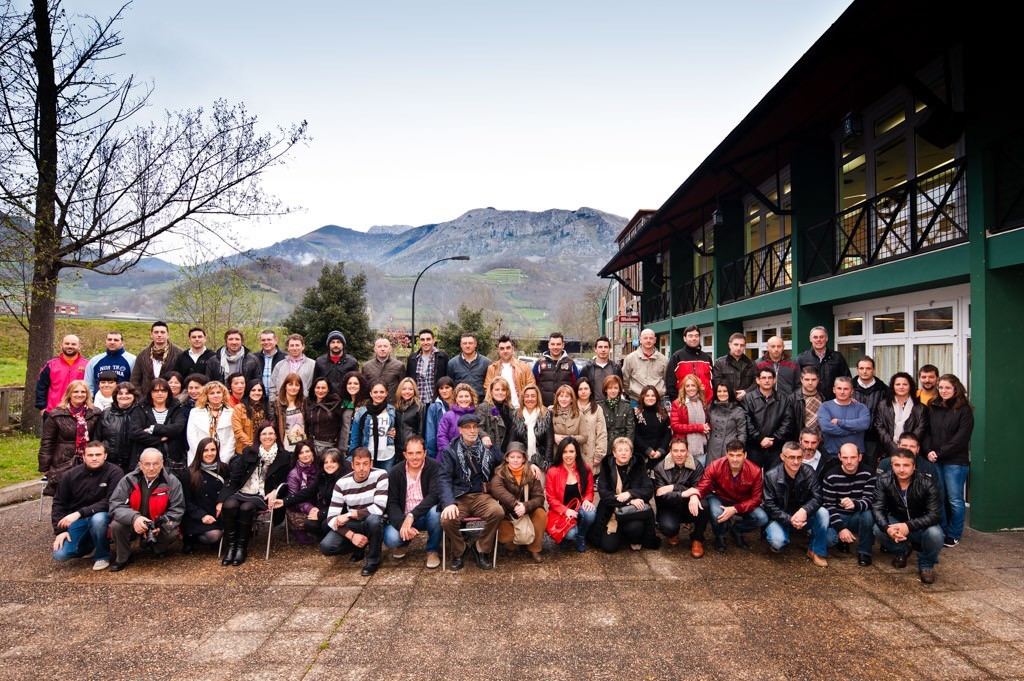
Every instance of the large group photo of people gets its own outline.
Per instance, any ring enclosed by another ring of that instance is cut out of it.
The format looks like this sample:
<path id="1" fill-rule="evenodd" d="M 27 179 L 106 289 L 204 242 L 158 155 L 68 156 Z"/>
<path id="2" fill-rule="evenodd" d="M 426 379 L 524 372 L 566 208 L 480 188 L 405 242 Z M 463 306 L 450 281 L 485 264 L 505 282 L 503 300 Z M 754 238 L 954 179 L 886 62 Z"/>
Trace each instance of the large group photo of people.
<path id="1" fill-rule="evenodd" d="M 230 567 L 245 563 L 256 524 L 286 525 L 291 536 L 329 556 L 348 554 L 366 577 L 378 572 L 386 549 L 396 561 L 407 558 L 417 537 L 425 536 L 425 567 L 461 570 L 467 561 L 490 571 L 500 548 L 540 564 L 548 552 L 659 550 L 665 542 L 700 560 L 706 549 L 784 551 L 794 534 L 806 535 L 806 558 L 827 569 L 830 551 L 871 566 L 877 546 L 898 570 L 916 553 L 919 580 L 931 585 L 941 549 L 957 547 L 963 535 L 973 410 L 961 380 L 929 364 L 881 381 L 870 356 L 859 357 L 853 372 L 821 326 L 811 330 L 808 349 L 790 357 L 781 338 L 771 338 L 761 359 L 748 357 L 743 334 L 731 335 L 726 356 L 715 359 L 701 349 L 698 328 L 686 328 L 683 347 L 668 357 L 658 350 L 655 332 L 642 330 L 635 350 L 616 363 L 608 337 L 594 341 L 594 356 L 581 367 L 566 353 L 563 334 L 551 333 L 546 351 L 531 364 L 518 359 L 514 339 L 500 336 L 494 361 L 477 352 L 477 337 L 463 334 L 454 358 L 438 348 L 433 330 L 420 330 L 415 352 L 400 360 L 386 337 L 375 340 L 372 357 L 360 364 L 348 351 L 342 330 L 329 332 L 324 355 L 307 357 L 305 338 L 263 330 L 251 352 L 240 329 L 227 329 L 220 349 L 211 350 L 203 328 L 190 328 L 184 349 L 171 342 L 167 323 L 154 322 L 149 345 L 133 356 L 116 330 L 106 334 L 106 351 L 85 359 L 76 336 L 63 337 L 60 352 L 40 370 L 35 402 L 44 417 L 38 464 L 52 501 L 53 555 L 58 562 L 91 557 L 93 570 L 122 571 L 143 548 L 160 559 L 173 549 Z"/>

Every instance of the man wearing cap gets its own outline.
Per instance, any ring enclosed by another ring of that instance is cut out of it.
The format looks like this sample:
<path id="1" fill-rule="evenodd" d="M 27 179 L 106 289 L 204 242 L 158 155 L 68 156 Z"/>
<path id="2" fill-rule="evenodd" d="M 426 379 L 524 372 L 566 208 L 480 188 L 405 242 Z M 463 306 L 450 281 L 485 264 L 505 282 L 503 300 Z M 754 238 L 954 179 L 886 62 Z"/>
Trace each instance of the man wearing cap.
<path id="1" fill-rule="evenodd" d="M 345 352 L 346 340 L 342 332 L 333 329 L 327 336 L 326 343 L 329 350 L 315 359 L 314 377 L 314 384 L 317 378 L 323 377 L 327 379 L 332 391 L 341 394 L 343 378 L 349 372 L 359 370 L 358 362 L 353 356 Z"/>
<path id="2" fill-rule="evenodd" d="M 486 447 L 479 437 L 479 419 L 474 411 L 461 416 L 458 421 L 459 437 L 455 438 L 442 453 L 440 477 L 441 522 L 443 530 L 451 543 L 453 557 L 450 568 L 455 572 L 463 567 L 463 558 L 467 547 L 461 531 L 461 518 L 478 517 L 484 521 L 484 527 L 475 545 L 476 561 L 481 570 L 493 569 L 491 558 L 497 531 L 504 514 L 500 504 L 487 493 L 487 486 L 495 469 L 502 462 L 502 455 L 496 447 Z"/>

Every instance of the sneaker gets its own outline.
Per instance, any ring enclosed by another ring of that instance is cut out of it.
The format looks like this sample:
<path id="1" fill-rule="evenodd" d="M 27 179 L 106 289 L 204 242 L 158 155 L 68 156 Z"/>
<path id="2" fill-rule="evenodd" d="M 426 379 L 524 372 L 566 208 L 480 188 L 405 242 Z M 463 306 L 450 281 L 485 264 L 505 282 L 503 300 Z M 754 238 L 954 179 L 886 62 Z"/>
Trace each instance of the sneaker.
<path id="1" fill-rule="evenodd" d="M 99 571 L 104 570 L 109 568 L 110 564 L 109 560 L 103 559 L 99 559 L 94 562 L 93 567 L 93 571 Z"/>
<path id="2" fill-rule="evenodd" d="M 961 540 L 950 537 L 945 537 L 944 539 L 943 546 L 947 548 L 951 548 L 957 546 Z"/>
<path id="3" fill-rule="evenodd" d="M 399 546 L 392 550 L 392 558 L 396 560 L 400 560 L 405 558 L 407 554 L 407 547 L 403 546 Z"/>
<path id="4" fill-rule="evenodd" d="M 430 569 L 435 569 L 439 567 L 441 563 L 440 556 L 437 552 L 427 552 L 426 567 Z"/>

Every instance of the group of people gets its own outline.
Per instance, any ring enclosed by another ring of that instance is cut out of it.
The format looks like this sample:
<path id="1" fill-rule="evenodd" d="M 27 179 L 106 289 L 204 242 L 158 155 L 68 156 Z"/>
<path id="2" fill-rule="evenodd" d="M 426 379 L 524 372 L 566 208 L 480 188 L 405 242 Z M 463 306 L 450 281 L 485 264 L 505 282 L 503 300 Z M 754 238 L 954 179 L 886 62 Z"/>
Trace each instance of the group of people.
<path id="1" fill-rule="evenodd" d="M 887 386 L 874 377 L 874 361 L 864 356 L 853 380 L 842 355 L 828 348 L 825 329 L 811 331 L 811 348 L 792 361 L 774 337 L 759 362 L 747 357 L 742 334 L 729 338 L 729 354 L 714 361 L 700 349 L 700 331 L 687 328 L 684 347 L 668 358 L 656 350 L 654 332 L 641 331 L 638 348 L 619 364 L 610 359 L 611 341 L 598 338 L 593 359 L 581 370 L 565 352 L 562 334 L 550 334 L 547 351 L 532 366 L 516 359 L 513 339 L 499 337 L 495 362 L 477 353 L 477 338 L 465 334 L 453 359 L 436 347 L 432 330 L 418 333 L 419 348 L 404 362 L 394 357 L 388 339 L 377 339 L 372 357 L 361 364 L 345 351 L 345 335 L 332 330 L 323 356 L 306 358 L 304 338 L 293 333 L 281 352 L 274 331 L 260 332 L 260 349 L 249 353 L 240 330 L 228 329 L 220 350 L 207 349 L 204 330 L 191 328 L 187 351 L 170 344 L 167 325 L 153 323 L 150 345 L 133 358 L 118 333 L 107 334 L 107 351 L 86 362 L 71 335 L 41 373 L 36 400 L 45 415 L 39 462 L 53 496 L 54 556 L 61 560 L 93 553 L 95 569 L 124 570 L 136 539 L 161 556 L 180 535 L 186 553 L 199 544 L 223 544 L 223 566 L 243 564 L 256 517 L 288 522 L 301 543 L 318 542 L 323 554 L 351 553 L 366 576 L 377 572 L 385 545 L 400 559 L 415 536 L 426 532 L 427 567 L 439 567 L 443 536 L 452 548 L 451 570 L 460 570 L 470 554 L 481 569 L 490 569 L 496 541 L 510 552 L 517 545 L 540 563 L 545 534 L 557 545 L 580 551 L 658 548 L 661 535 L 673 546 L 688 529 L 691 556 L 701 558 L 708 523 L 716 549 L 724 552 L 730 531 L 737 546 L 748 547 L 746 533 L 761 529 L 772 552 L 782 550 L 793 532 L 809 533 L 808 559 L 825 568 L 827 548 L 856 549 L 859 565 L 870 565 L 875 536 L 900 568 L 913 545 L 922 581 L 931 583 L 939 549 L 959 544 L 964 522 L 964 491 L 973 413 L 960 380 L 929 366 L 920 368 L 920 389 L 908 373 L 897 373 Z"/>

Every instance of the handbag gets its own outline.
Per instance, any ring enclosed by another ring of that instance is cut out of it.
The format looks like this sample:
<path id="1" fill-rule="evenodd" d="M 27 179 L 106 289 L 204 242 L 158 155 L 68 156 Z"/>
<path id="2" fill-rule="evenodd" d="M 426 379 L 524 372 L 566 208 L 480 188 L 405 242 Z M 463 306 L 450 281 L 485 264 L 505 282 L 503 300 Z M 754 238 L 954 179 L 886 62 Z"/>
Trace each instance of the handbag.
<path id="1" fill-rule="evenodd" d="M 639 509 L 631 503 L 628 503 L 614 509 L 615 515 L 619 518 L 638 519 L 651 511 L 650 505 L 645 502 L 644 507 Z"/>
<path id="2" fill-rule="evenodd" d="M 556 543 L 560 543 L 572 528 L 576 526 L 577 522 L 576 518 L 570 518 L 564 515 L 559 517 L 548 527 L 548 533 Z M 580 499 L 575 497 L 567 504 L 567 508 L 578 511 L 581 505 Z"/>
<path id="3" fill-rule="evenodd" d="M 514 531 L 514 536 L 513 543 L 516 545 L 528 545 L 534 542 L 535 536 L 535 529 L 529 513 L 524 513 L 523 515 L 512 520 L 512 524 Z M 528 499 L 528 485 L 524 485 L 523 494 L 525 503 Z"/>

